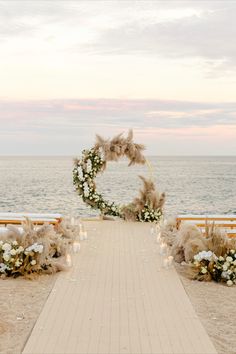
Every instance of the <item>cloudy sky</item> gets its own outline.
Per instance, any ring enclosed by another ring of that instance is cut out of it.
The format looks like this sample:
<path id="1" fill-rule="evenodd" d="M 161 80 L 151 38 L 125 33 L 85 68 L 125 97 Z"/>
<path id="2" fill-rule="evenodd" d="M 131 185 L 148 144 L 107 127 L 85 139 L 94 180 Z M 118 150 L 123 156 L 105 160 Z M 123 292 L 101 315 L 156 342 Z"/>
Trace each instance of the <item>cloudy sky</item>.
<path id="1" fill-rule="evenodd" d="M 32 154 L 41 155 L 77 155 L 83 148 L 92 146 L 96 132 L 108 136 L 133 128 L 137 142 L 145 143 L 149 154 L 166 155 L 235 155 L 236 145 L 236 1 L 223 0 L 219 1 L 176 1 L 98 1 L 61 1 L 57 0 L 17 1 L 0 1 L 0 155 Z"/>

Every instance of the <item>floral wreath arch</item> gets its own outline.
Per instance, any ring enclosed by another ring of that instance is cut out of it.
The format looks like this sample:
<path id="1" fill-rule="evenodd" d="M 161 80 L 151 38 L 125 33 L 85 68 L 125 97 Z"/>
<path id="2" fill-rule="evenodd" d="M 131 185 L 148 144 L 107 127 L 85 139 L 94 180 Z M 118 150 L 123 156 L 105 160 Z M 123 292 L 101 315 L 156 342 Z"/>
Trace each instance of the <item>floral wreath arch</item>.
<path id="1" fill-rule="evenodd" d="M 147 179 L 142 176 L 139 176 L 143 183 L 143 188 L 139 190 L 139 196 L 134 199 L 131 203 L 121 206 L 104 199 L 102 194 L 98 193 L 96 189 L 95 179 L 97 175 L 105 170 L 106 166 L 109 161 L 117 161 L 122 157 L 127 157 L 129 161 L 129 166 L 136 164 L 145 164 L 147 161 L 143 154 L 144 145 L 133 142 L 133 133 L 131 129 L 125 138 L 122 133 L 112 139 L 105 139 L 97 134 L 95 145 L 89 150 L 83 150 L 81 159 L 75 159 L 73 173 L 73 181 L 76 191 L 82 198 L 85 203 L 94 209 L 100 210 L 101 215 L 106 215 L 119 217 L 125 220 L 133 221 L 152 222 L 158 222 L 162 216 L 162 211 L 165 200 L 165 193 L 159 194 L 151 178 Z"/>

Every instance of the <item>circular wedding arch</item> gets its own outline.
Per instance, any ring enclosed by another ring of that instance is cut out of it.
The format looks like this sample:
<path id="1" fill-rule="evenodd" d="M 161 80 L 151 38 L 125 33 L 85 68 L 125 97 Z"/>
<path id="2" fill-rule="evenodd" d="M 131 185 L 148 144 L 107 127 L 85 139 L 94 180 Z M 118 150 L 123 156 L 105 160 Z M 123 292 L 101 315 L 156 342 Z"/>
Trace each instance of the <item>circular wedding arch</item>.
<path id="1" fill-rule="evenodd" d="M 129 166 L 136 164 L 145 164 L 147 161 L 143 154 L 144 145 L 133 142 L 133 133 L 131 129 L 125 138 L 122 133 L 112 139 L 104 139 L 100 136 L 96 135 L 96 141 L 95 146 L 88 150 L 83 150 L 81 159 L 75 159 L 73 174 L 73 181 L 76 191 L 82 198 L 85 203 L 94 209 L 100 210 L 101 215 L 106 215 L 118 217 L 127 220 L 150 222 L 158 222 L 162 216 L 162 208 L 165 201 L 165 197 L 164 193 L 160 194 L 158 193 L 152 180 L 139 176 L 143 182 L 143 188 L 139 192 L 139 197 L 135 198 L 132 202 L 126 205 L 120 206 L 113 202 L 105 200 L 102 194 L 98 193 L 96 189 L 95 179 L 97 175 L 105 170 L 106 166 L 109 161 L 117 161 L 123 157 L 127 157 L 129 161 Z"/>

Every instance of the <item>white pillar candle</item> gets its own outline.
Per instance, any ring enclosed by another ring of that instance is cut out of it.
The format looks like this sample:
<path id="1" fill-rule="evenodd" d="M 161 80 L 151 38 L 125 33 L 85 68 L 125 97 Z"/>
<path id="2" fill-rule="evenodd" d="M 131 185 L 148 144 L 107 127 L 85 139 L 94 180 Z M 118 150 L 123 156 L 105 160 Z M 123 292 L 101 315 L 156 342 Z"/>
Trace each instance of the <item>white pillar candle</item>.
<path id="1" fill-rule="evenodd" d="M 160 231 L 157 235 L 157 237 L 156 241 L 159 245 L 161 242 L 161 234 Z"/>
<path id="2" fill-rule="evenodd" d="M 163 261 L 163 267 L 167 269 L 169 266 L 169 262 L 168 258 L 164 258 Z"/>
<path id="3" fill-rule="evenodd" d="M 74 226 L 75 222 L 75 221 L 74 217 L 71 217 L 71 225 Z"/>
<path id="4" fill-rule="evenodd" d="M 83 234 L 85 241 L 87 238 L 87 231 L 84 231 Z"/>
<path id="5" fill-rule="evenodd" d="M 167 244 L 163 243 L 161 243 L 160 248 L 160 253 L 161 255 L 165 255 L 167 252 Z"/>
<path id="6" fill-rule="evenodd" d="M 70 254 L 68 252 L 66 255 L 66 263 L 68 266 L 69 267 L 73 266 L 72 265 L 72 259 Z"/>
<path id="7" fill-rule="evenodd" d="M 168 266 L 171 267 L 173 263 L 173 256 L 169 256 L 168 259 Z"/>
<path id="8" fill-rule="evenodd" d="M 78 241 L 74 241 L 73 244 L 73 252 L 76 253 L 80 250 L 80 243 Z"/>
<path id="9" fill-rule="evenodd" d="M 154 227 L 151 227 L 150 231 L 151 235 L 153 235 L 155 231 Z"/>

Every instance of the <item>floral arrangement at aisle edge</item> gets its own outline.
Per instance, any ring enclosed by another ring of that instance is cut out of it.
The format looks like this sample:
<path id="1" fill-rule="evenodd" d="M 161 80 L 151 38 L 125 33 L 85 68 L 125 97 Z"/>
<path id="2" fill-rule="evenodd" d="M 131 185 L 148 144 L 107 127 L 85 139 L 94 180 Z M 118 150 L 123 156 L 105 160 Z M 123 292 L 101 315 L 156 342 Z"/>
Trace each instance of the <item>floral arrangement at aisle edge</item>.
<path id="1" fill-rule="evenodd" d="M 230 249 L 224 256 L 217 257 L 212 251 L 203 251 L 194 256 L 194 260 L 192 262 L 192 278 L 203 281 L 208 281 L 213 280 L 217 282 L 225 282 L 229 287 L 236 283 L 236 252 L 234 249 Z"/>
<path id="2" fill-rule="evenodd" d="M 122 157 L 127 157 L 129 160 L 129 166 L 136 164 L 144 164 L 146 160 L 142 153 L 144 146 L 133 142 L 133 133 L 131 130 L 126 138 L 121 134 L 112 139 L 106 140 L 97 135 L 96 143 L 92 149 L 82 151 L 82 158 L 75 160 L 73 172 L 73 182 L 77 193 L 81 196 L 83 201 L 92 208 L 100 211 L 102 215 L 108 215 L 121 218 L 125 220 L 147 222 L 158 222 L 161 218 L 163 213 L 162 210 L 165 200 L 165 193 L 159 194 L 152 180 L 140 176 L 143 183 L 143 187 L 139 192 L 139 197 L 135 198 L 132 202 L 127 205 L 121 206 L 117 205 L 113 202 L 108 201 L 103 198 L 102 194 L 97 192 L 95 181 L 97 174 L 101 173 L 106 169 L 107 161 L 117 161 Z"/>
<path id="3" fill-rule="evenodd" d="M 197 226 L 182 222 L 179 229 L 175 217 L 174 219 L 170 219 L 164 223 L 161 229 L 161 236 L 169 246 L 175 261 L 182 264 L 185 270 L 185 274 L 191 279 L 202 281 L 213 281 L 225 283 L 229 286 L 236 284 L 236 239 L 228 237 L 225 231 L 218 227 L 216 227 L 214 223 L 209 226 L 206 222 L 205 231 L 205 235 Z"/>
<path id="4" fill-rule="evenodd" d="M 47 273 L 48 274 L 54 273 L 61 270 L 66 269 L 65 258 L 69 247 L 75 237 L 74 231 L 64 222 L 57 226 L 57 228 L 52 225 L 46 224 L 42 226 L 35 226 L 29 219 L 22 223 L 22 231 L 12 225 L 8 225 L 6 234 L 0 238 L 0 277 L 2 278 L 11 276 L 15 277 L 22 276 L 31 277 L 37 274 Z"/>

